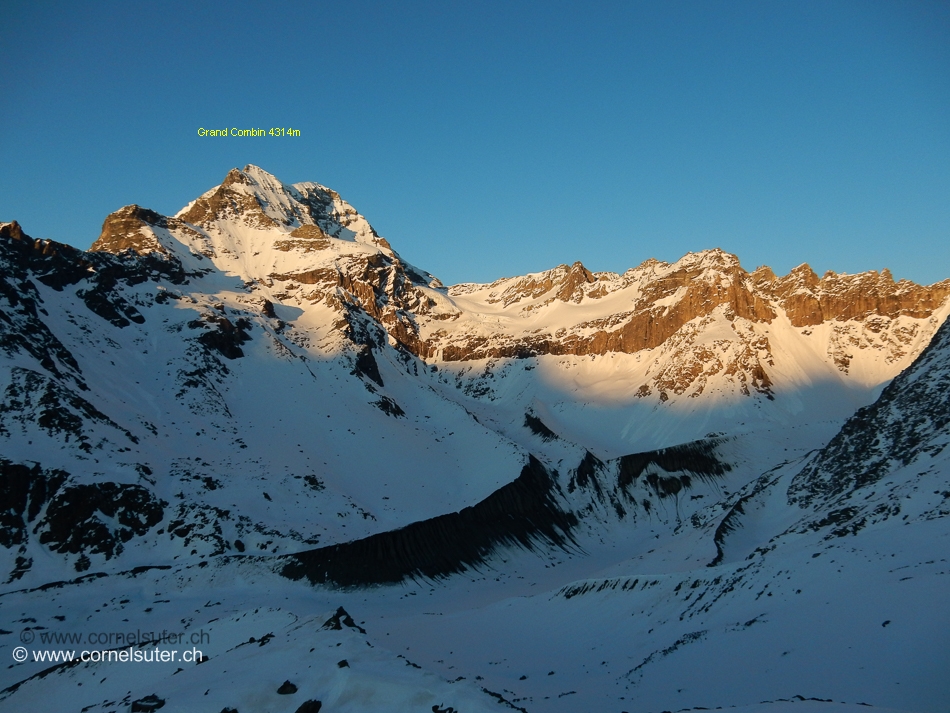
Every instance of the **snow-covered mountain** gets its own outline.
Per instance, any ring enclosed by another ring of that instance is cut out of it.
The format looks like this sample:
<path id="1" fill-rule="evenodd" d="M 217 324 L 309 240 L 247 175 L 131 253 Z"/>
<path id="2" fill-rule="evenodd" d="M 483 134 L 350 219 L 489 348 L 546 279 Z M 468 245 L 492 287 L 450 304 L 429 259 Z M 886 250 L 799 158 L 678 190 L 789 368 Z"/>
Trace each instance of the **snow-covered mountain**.
<path id="1" fill-rule="evenodd" d="M 520 443 L 527 411 L 538 411 L 560 435 L 612 456 L 699 438 L 711 431 L 765 420 L 784 427 L 812 424 L 817 412 L 838 420 L 870 401 L 878 388 L 912 362 L 950 310 L 950 280 L 928 287 L 893 280 L 888 272 L 817 277 L 805 264 L 779 279 L 766 267 L 748 274 L 735 257 L 717 250 L 691 254 L 671 265 L 651 260 L 622 274 L 591 273 L 579 264 L 486 285 L 460 285 L 446 289 L 431 275 L 403 261 L 357 212 L 330 189 L 310 183 L 287 186 L 255 166 L 231 171 L 223 183 L 168 219 L 132 205 L 109 217 L 93 251 L 157 251 L 182 264 L 183 270 L 205 274 L 202 294 L 214 291 L 289 324 L 288 338 L 318 354 L 336 354 L 354 344 L 362 345 L 371 374 L 370 350 L 439 369 L 444 383 L 456 380 L 478 410 L 489 400 L 497 405 L 478 416 Z"/>
<path id="2" fill-rule="evenodd" d="M 1 643 L 10 648 L 42 632 L 159 628 L 211 632 L 202 669 L 118 664 L 13 664 L 3 675 L 0 708 L 148 709 L 151 693 L 177 710 L 330 710 L 669 710 L 736 705 L 738 710 L 846 710 L 859 704 L 922 711 L 945 709 L 948 620 L 937 603 L 946 568 L 950 359 L 950 280 L 924 287 L 880 273 L 816 276 L 806 264 L 779 278 L 765 267 L 746 273 L 736 257 L 717 250 L 688 255 L 673 264 L 649 261 L 622 274 L 589 272 L 580 263 L 485 285 L 445 286 L 405 260 L 338 193 L 314 183 L 289 184 L 248 165 L 170 217 L 133 205 L 111 214 L 90 252 L 27 236 L 17 223 L 0 223 L 0 489 Z M 300 693 L 277 693 L 284 678 Z"/>

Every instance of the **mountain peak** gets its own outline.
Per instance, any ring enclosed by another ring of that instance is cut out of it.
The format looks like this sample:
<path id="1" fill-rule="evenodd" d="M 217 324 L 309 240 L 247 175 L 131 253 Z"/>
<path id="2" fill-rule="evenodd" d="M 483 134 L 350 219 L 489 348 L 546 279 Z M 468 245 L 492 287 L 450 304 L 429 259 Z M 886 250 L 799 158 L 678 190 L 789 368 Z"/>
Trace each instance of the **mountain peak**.
<path id="1" fill-rule="evenodd" d="M 260 184 L 268 183 L 281 186 L 285 185 L 275 176 L 262 168 L 253 164 L 248 164 L 238 173 L 243 173 L 247 178 Z M 238 169 L 232 169 L 234 172 Z"/>
<path id="2" fill-rule="evenodd" d="M 107 217 L 92 250 L 117 253 L 128 249 L 140 254 L 153 253 L 195 253 L 212 258 L 228 255 L 234 257 L 261 254 L 263 250 L 304 255 L 330 246 L 330 240 L 359 245 L 373 253 L 381 251 L 394 258 L 391 247 L 356 210 L 331 189 L 316 183 L 285 184 L 272 174 L 252 163 L 242 169 L 232 168 L 220 183 L 189 203 L 173 216 L 164 216 L 138 205 L 125 206 Z"/>
<path id="3" fill-rule="evenodd" d="M 239 222 L 248 227 L 266 229 L 284 225 L 290 226 L 301 224 L 293 209 L 295 193 L 272 175 L 255 166 L 247 165 L 244 171 L 235 168 L 230 170 L 220 185 L 208 191 L 180 211 L 176 216 L 189 223 L 209 229 L 219 222 Z"/>
<path id="4" fill-rule="evenodd" d="M 232 168 L 221 183 L 184 207 L 174 216 L 207 232 L 227 232 L 235 227 L 242 229 L 292 231 L 303 226 L 317 226 L 327 237 L 370 245 L 376 248 L 390 249 L 388 243 L 380 238 L 364 217 L 334 191 L 318 183 L 306 182 L 291 185 L 283 183 L 276 176 L 253 164 L 248 164 L 242 169 Z"/>
<path id="5" fill-rule="evenodd" d="M 253 164 L 247 164 L 242 170 L 235 168 L 230 170 L 221 185 L 222 188 L 233 186 L 247 186 L 246 192 L 253 194 L 266 200 L 275 196 L 284 195 L 297 200 L 299 196 L 295 189 L 279 180 L 276 176 Z"/>
<path id="6" fill-rule="evenodd" d="M 99 237 L 90 248 L 91 251 L 116 253 L 131 250 L 139 254 L 146 254 L 154 252 L 168 253 L 168 249 L 158 240 L 154 228 L 168 228 L 168 219 L 152 210 L 133 204 L 115 211 L 106 217 Z"/>
<path id="7" fill-rule="evenodd" d="M 15 220 L 11 222 L 0 222 L 0 236 L 7 237 L 17 240 L 31 239 L 22 230 L 21 226 Z"/>
<path id="8" fill-rule="evenodd" d="M 711 269 L 731 271 L 742 269 L 739 259 L 736 255 L 727 252 L 718 247 L 693 253 L 689 252 L 673 265 L 677 269 L 698 267 L 704 269 Z"/>

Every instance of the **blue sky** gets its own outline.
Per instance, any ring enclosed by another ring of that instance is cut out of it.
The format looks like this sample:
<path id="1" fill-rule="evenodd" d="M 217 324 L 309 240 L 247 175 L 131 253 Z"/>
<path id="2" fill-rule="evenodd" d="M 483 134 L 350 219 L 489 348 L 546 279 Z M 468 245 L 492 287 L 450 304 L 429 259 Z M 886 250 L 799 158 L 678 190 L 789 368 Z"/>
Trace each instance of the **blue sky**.
<path id="1" fill-rule="evenodd" d="M 254 162 L 287 182 L 314 180 L 338 190 L 410 261 L 450 282 L 491 280 L 580 260 L 591 269 L 622 271 L 651 257 L 672 261 L 687 252 L 717 247 L 736 253 L 748 270 L 767 263 L 781 274 L 803 261 L 823 272 L 890 268 L 896 276 L 929 283 L 950 277 L 950 3 L 925 1 L 589 2 L 241 2 L 77 3 L 7 0 L 0 9 L 4 47 L 0 53 L 0 220 L 17 219 L 29 234 L 88 247 L 108 213 L 132 202 L 169 214 L 221 180 L 230 168 Z M 199 138 L 198 127 L 293 127 L 300 138 Z"/>

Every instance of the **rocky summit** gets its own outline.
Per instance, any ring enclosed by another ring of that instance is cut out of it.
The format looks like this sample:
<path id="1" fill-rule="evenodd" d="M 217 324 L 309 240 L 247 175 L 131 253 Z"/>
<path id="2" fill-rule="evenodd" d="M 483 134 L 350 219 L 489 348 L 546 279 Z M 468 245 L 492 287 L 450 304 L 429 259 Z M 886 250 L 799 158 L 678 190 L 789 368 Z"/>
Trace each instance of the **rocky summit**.
<path id="1" fill-rule="evenodd" d="M 110 214 L 90 251 L 30 237 L 16 221 L 0 225 L 0 646 L 28 652 L 0 673 L 0 710 L 193 710 L 655 711 L 723 708 L 770 713 L 873 710 L 942 711 L 950 701 L 945 606 L 950 481 L 948 404 L 950 279 L 926 287 L 879 272 L 816 275 L 806 263 L 782 277 L 717 249 L 689 254 L 672 264 L 649 260 L 622 273 L 592 272 L 579 262 L 493 283 L 449 285 L 403 259 L 341 195 L 317 183 L 286 184 L 257 166 L 245 166 L 170 217 L 133 204 Z M 37 658 L 38 651 L 121 649 L 90 640 L 89 633 L 130 631 L 198 633 L 201 666 Z"/>

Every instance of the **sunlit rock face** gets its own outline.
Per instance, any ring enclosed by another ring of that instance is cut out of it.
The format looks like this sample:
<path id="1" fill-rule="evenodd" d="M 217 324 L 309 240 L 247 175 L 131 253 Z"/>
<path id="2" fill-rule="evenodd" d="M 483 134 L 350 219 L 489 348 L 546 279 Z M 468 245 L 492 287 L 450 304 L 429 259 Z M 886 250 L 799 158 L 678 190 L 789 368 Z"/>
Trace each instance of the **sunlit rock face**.
<path id="1" fill-rule="evenodd" d="M 446 362 L 550 355 L 599 356 L 613 353 L 637 355 L 644 377 L 636 392 L 639 397 L 699 396 L 715 383 L 734 393 L 770 395 L 788 376 L 784 356 L 794 350 L 800 367 L 804 353 L 811 373 L 831 367 L 840 375 L 864 381 L 884 381 L 914 358 L 944 316 L 950 280 L 926 288 L 907 281 L 895 282 L 887 271 L 848 275 L 826 274 L 820 281 L 805 264 L 779 279 L 766 267 L 746 273 L 735 256 L 716 250 L 687 255 L 672 265 L 651 260 L 622 274 L 589 272 L 579 263 L 524 277 L 501 280 L 490 285 L 457 285 L 448 290 L 460 312 L 442 323 L 426 322 L 423 332 L 427 355 L 437 355 Z"/>

